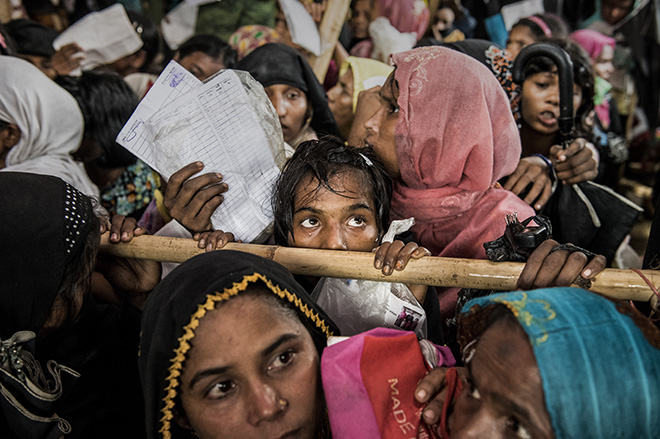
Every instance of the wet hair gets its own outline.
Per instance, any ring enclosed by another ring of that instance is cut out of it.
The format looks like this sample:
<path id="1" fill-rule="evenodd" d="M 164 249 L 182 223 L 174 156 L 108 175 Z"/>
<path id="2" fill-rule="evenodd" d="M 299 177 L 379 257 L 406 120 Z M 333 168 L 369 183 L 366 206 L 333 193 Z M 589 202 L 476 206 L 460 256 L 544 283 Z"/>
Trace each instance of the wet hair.
<path id="1" fill-rule="evenodd" d="M 545 13 L 543 14 L 535 14 L 532 16 L 546 24 L 551 33 L 550 38 L 562 38 L 567 37 L 570 32 L 570 29 L 564 20 L 557 15 L 550 13 Z M 512 29 L 519 26 L 524 26 L 530 29 L 531 32 L 537 41 L 543 41 L 548 39 L 542 27 L 532 19 L 528 18 L 521 18 L 510 28 Z"/>
<path id="2" fill-rule="evenodd" d="M 145 50 L 146 55 L 144 63 L 139 70 L 142 71 L 148 71 L 152 62 L 158 53 L 160 42 L 160 36 L 156 25 L 151 18 L 139 12 L 127 10 L 127 14 L 132 24 L 134 29 L 144 44 L 140 50 Z"/>
<path id="3" fill-rule="evenodd" d="M 190 38 L 179 46 L 177 50 L 180 60 L 196 52 L 201 52 L 210 57 L 221 61 L 225 68 L 230 69 L 234 67 L 238 61 L 238 56 L 236 51 L 230 45 L 214 35 L 206 34 L 199 34 Z"/>
<path id="4" fill-rule="evenodd" d="M 374 203 L 377 226 L 381 237 L 389 223 L 389 211 L 392 191 L 391 182 L 382 164 L 370 147 L 364 148 L 358 148 L 346 145 L 338 138 L 334 136 L 325 136 L 318 140 L 312 140 L 301 143 L 287 163 L 276 184 L 273 199 L 273 208 L 275 220 L 274 233 L 275 240 L 278 245 L 288 245 L 288 235 L 293 233 L 294 198 L 299 184 L 308 178 L 312 178 L 318 182 L 317 191 L 322 188 L 342 196 L 346 196 L 332 187 L 330 182 L 333 177 L 343 172 L 355 172 L 362 176 L 370 189 L 370 195 Z"/>
<path id="5" fill-rule="evenodd" d="M 114 141 L 138 104 L 138 99 L 128 84 L 118 74 L 109 72 L 85 71 L 80 77 L 62 76 L 56 78 L 56 82 L 70 93 L 76 100 L 83 114 L 85 125 L 84 136 L 100 145 L 103 155 L 94 163 L 104 169 L 128 166 L 136 162 L 136 157 Z"/>
<path id="6" fill-rule="evenodd" d="M 585 125 L 585 120 L 594 107 L 594 88 L 595 82 L 592 65 L 588 54 L 578 44 L 566 39 L 554 38 L 546 41 L 556 45 L 565 50 L 569 55 L 573 63 L 574 83 L 579 86 L 582 92 L 582 100 L 576 112 L 575 123 L 576 134 L 579 136 L 590 136 L 590 133 L 586 132 Z M 525 79 L 534 74 L 545 72 L 551 72 L 556 68 L 555 64 L 550 58 L 544 57 L 536 57 L 531 59 L 525 67 L 524 74 Z"/>

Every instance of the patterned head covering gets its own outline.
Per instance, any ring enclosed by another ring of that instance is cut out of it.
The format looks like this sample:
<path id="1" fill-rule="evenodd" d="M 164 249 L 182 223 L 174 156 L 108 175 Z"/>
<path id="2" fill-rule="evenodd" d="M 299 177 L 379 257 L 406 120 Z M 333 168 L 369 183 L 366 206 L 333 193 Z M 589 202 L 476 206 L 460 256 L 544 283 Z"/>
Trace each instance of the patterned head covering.
<path id="1" fill-rule="evenodd" d="M 2 172 L 0 176 L 0 238 L 2 245 L 0 257 L 0 339 L 5 340 L 21 329 L 38 333 L 46 321 L 63 277 L 66 264 L 70 263 L 84 244 L 94 215 L 90 199 L 57 177 L 15 172 Z"/>
<path id="2" fill-rule="evenodd" d="M 284 41 L 275 30 L 269 27 L 261 25 L 248 25 L 239 28 L 229 38 L 228 42 L 233 49 L 237 51 L 239 61 L 260 46 L 270 43 L 280 43 Z"/>
<path id="3" fill-rule="evenodd" d="M 246 253 L 224 250 L 199 255 L 183 263 L 168 275 L 151 294 L 143 313 L 142 322 L 141 351 L 139 361 L 140 374 L 145 398 L 147 423 L 147 439 L 178 438 L 181 431 L 175 424 L 173 412 L 180 389 L 180 377 L 190 344 L 201 319 L 219 304 L 248 291 L 252 285 L 262 286 L 293 308 L 310 333 L 320 353 L 329 336 L 338 335 L 339 331 L 286 269 L 277 263 Z M 182 437 L 189 437 L 188 431 Z"/>
<path id="4" fill-rule="evenodd" d="M 542 382 L 545 402 L 553 427 L 555 439 L 584 437 L 595 438 L 648 439 L 657 438 L 660 425 L 660 335 L 654 326 L 640 314 L 623 302 L 616 303 L 595 294 L 575 288 L 556 288 L 498 294 L 470 300 L 465 306 L 459 321 L 459 342 L 463 348 L 481 335 L 495 306 L 505 306 L 516 318 L 527 335 L 537 361 Z"/>
<path id="5" fill-rule="evenodd" d="M 499 179 L 513 172 L 519 159 L 521 151 L 519 135 L 509 108 L 509 101 L 493 74 L 484 66 L 468 56 L 443 47 L 431 46 L 392 55 L 396 66 L 395 77 L 399 86 L 399 114 L 395 135 L 397 155 L 401 172 L 401 180 L 393 183 L 392 215 L 397 219 L 415 217 L 416 225 L 412 228 L 420 244 L 430 249 L 435 256 L 486 258 L 482 243 L 500 236 L 504 232 L 504 214 L 516 211 L 525 218 L 534 214 L 531 208 L 511 192 L 493 187 Z"/>

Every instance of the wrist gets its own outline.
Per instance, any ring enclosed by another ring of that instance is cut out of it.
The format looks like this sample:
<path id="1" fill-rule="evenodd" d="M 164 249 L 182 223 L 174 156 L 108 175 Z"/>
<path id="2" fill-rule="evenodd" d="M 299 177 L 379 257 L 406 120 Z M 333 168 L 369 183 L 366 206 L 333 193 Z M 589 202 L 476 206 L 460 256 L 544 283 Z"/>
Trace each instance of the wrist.
<path id="1" fill-rule="evenodd" d="M 532 157 L 536 157 L 542 160 L 550 170 L 551 168 L 552 170 L 553 166 L 552 161 L 542 154 L 534 154 L 530 156 Z"/>

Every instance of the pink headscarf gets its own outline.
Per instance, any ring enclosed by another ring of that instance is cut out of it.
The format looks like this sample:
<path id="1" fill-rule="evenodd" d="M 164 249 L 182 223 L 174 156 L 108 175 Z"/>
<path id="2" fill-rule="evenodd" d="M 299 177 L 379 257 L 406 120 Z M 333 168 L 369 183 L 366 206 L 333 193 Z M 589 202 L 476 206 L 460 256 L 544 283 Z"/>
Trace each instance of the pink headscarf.
<path id="1" fill-rule="evenodd" d="M 521 154 L 519 133 L 511 112 L 508 98 L 496 78 L 484 65 L 468 56 L 447 48 L 434 46 L 420 48 L 394 55 L 395 75 L 400 91 L 398 100 L 399 114 L 396 130 L 396 146 L 402 181 L 395 181 L 391 208 L 393 219 L 414 217 L 416 222 L 413 229 L 417 242 L 439 256 L 486 259 L 483 243 L 500 237 L 505 231 L 505 215 L 516 212 L 521 220 L 533 215 L 533 209 L 511 192 L 497 187 L 497 181 L 515 170 Z M 441 312 L 452 313 L 455 305 L 457 288 L 441 292 Z"/>
<path id="2" fill-rule="evenodd" d="M 428 8 L 423 0 L 379 0 L 379 12 L 380 16 L 387 17 L 392 25 L 400 32 L 405 33 L 409 33 L 413 32 L 417 34 L 418 41 L 425 33 L 429 23 L 430 13 Z"/>
<path id="3" fill-rule="evenodd" d="M 596 60 L 602 51 L 604 46 L 609 46 L 614 50 L 616 43 L 614 39 L 599 32 L 589 29 L 583 29 L 574 32 L 570 35 L 571 39 L 581 46 L 588 54 L 593 61 Z"/>
<path id="4" fill-rule="evenodd" d="M 521 219 L 533 215 L 533 209 L 509 191 L 495 187 L 497 181 L 515 170 L 521 154 L 519 134 L 509 107 L 509 100 L 495 77 L 484 65 L 466 55 L 444 47 L 426 47 L 392 55 L 396 67 L 395 76 L 400 88 L 398 103 L 400 107 L 396 133 L 396 145 L 402 181 L 395 183 L 392 205 L 393 214 L 396 218 L 415 217 L 416 223 L 413 229 L 420 243 L 431 250 L 434 255 L 471 258 L 486 258 L 482 243 L 503 235 L 505 225 L 505 214 L 517 211 Z"/>
<path id="5" fill-rule="evenodd" d="M 615 39 L 593 30 L 589 29 L 583 29 L 574 32 L 570 35 L 571 39 L 581 46 L 588 54 L 593 62 L 599 57 L 604 47 L 609 46 L 614 50 L 616 43 Z M 610 102 L 602 96 L 612 87 L 601 78 L 596 79 L 595 111 L 604 127 L 608 128 L 610 124 Z M 603 83 L 607 84 L 607 88 L 602 91 L 602 94 L 599 94 L 599 80 Z"/>

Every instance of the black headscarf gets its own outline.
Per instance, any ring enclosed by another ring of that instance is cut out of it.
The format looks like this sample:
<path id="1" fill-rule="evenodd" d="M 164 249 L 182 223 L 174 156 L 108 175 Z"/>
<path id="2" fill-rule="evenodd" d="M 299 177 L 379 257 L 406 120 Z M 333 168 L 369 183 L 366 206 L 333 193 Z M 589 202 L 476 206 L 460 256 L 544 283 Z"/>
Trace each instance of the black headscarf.
<path id="1" fill-rule="evenodd" d="M 83 247 L 94 214 L 90 200 L 70 185 L 57 177 L 15 172 L 0 172 L 0 240 L 2 247 L 0 254 L 0 339 L 6 340 L 18 331 L 26 330 L 38 333 L 46 321 L 64 274 L 65 267 Z"/>
<path id="2" fill-rule="evenodd" d="M 256 49 L 244 58 L 236 65 L 235 69 L 248 71 L 251 75 L 265 87 L 277 84 L 284 84 L 298 88 L 304 92 L 312 106 L 313 112 L 311 126 L 319 137 L 328 134 L 341 136 L 334 117 L 328 105 L 326 93 L 316 77 L 311 67 L 302 55 L 292 48 L 280 43 L 269 43 Z"/>
<path id="3" fill-rule="evenodd" d="M 143 312 L 139 367 L 145 401 L 147 430 L 147 439 L 165 438 L 176 438 L 185 433 L 175 424 L 173 410 L 179 393 L 180 377 L 190 344 L 200 320 L 220 303 L 245 292 L 252 285 L 261 285 L 292 307 L 310 333 L 320 354 L 328 336 L 340 334 L 337 327 L 316 305 L 305 290 L 295 281 L 291 273 L 275 262 L 254 255 L 234 251 L 224 250 L 199 255 L 183 263 L 165 278 L 151 294 Z"/>
<path id="4" fill-rule="evenodd" d="M 59 34 L 56 31 L 36 21 L 24 19 L 18 19 L 6 22 L 5 27 L 12 37 L 16 45 L 17 52 L 22 55 L 30 55 L 50 58 L 55 52 L 53 46 L 53 42 Z"/>

